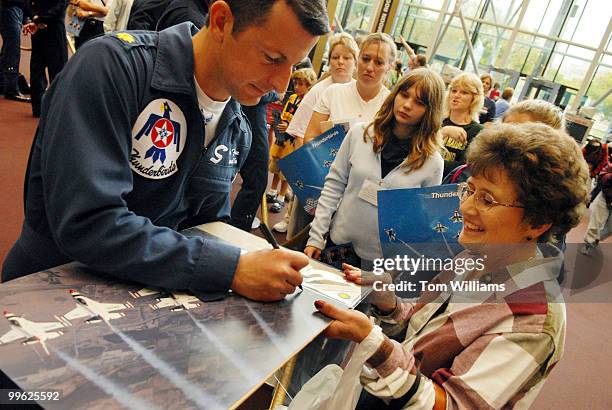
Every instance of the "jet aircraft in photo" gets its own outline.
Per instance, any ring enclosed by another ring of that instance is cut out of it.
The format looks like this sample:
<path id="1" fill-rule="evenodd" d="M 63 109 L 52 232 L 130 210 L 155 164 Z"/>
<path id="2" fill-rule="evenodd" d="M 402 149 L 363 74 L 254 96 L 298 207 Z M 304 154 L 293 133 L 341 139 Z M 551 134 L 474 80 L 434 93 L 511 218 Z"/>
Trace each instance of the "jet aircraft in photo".
<path id="1" fill-rule="evenodd" d="M 117 319 L 125 316 L 125 313 L 119 311 L 135 307 L 130 302 L 122 303 L 106 303 L 98 302 L 90 298 L 84 296 L 76 290 L 69 290 L 70 293 L 77 305 L 73 310 L 57 318 L 63 321 L 70 321 L 81 318 L 88 318 L 84 321 L 87 323 L 94 323 L 102 321 L 108 322 L 110 320 Z"/>
<path id="2" fill-rule="evenodd" d="M 40 343 L 45 352 L 50 354 L 44 341 L 62 336 L 63 332 L 58 330 L 64 327 L 63 323 L 55 322 L 34 322 L 23 318 L 6 310 L 2 313 L 9 322 L 11 326 L 11 330 L 0 337 L 0 345 L 23 339 L 21 343 L 26 344 Z"/>

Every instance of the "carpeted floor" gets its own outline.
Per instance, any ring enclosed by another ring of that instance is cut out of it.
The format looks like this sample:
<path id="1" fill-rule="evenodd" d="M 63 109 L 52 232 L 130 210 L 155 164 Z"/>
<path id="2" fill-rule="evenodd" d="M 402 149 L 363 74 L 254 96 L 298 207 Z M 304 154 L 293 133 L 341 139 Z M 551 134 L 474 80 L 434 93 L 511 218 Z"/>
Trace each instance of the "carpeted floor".
<path id="1" fill-rule="evenodd" d="M 0 96 L 0 126 L 2 130 L 0 134 L 0 183 L 2 200 L 0 204 L 0 226 L 2 234 L 0 238 L 0 259 L 4 260 L 6 254 L 19 234 L 23 217 L 23 184 L 28 155 L 38 121 L 32 117 L 30 104 L 9 101 Z"/>

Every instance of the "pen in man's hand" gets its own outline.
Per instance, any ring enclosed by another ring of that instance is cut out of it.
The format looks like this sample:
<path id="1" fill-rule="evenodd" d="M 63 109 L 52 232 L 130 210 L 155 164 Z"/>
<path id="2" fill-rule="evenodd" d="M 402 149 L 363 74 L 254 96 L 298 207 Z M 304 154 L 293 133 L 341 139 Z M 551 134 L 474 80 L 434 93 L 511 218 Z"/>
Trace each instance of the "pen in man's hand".
<path id="1" fill-rule="evenodd" d="M 276 239 L 268 227 L 265 223 L 261 222 L 260 225 L 260 229 L 264 236 L 267 241 L 272 245 L 274 249 L 280 249 L 280 245 L 278 243 Z M 299 289 L 303 291 L 302 285 L 298 285 Z"/>

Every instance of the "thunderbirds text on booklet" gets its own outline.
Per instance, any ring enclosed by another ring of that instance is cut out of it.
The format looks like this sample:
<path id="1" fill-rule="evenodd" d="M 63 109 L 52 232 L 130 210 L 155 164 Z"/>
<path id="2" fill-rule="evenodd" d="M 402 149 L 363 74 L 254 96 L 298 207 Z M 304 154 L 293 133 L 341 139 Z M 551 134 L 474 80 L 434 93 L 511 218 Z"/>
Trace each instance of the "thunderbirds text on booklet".
<path id="1" fill-rule="evenodd" d="M 378 210 L 379 232 L 383 254 L 385 258 L 393 258 L 399 255 L 405 255 L 412 258 L 426 257 L 451 258 L 462 249 L 457 241 L 463 220 L 459 211 L 458 184 L 443 185 L 423 188 L 382 190 L 378 192 Z"/>
<path id="2" fill-rule="evenodd" d="M 278 161 L 279 166 L 293 191 L 309 214 L 313 215 L 327 175 L 343 140 L 346 134 L 342 125 L 337 125 L 313 140 Z"/>

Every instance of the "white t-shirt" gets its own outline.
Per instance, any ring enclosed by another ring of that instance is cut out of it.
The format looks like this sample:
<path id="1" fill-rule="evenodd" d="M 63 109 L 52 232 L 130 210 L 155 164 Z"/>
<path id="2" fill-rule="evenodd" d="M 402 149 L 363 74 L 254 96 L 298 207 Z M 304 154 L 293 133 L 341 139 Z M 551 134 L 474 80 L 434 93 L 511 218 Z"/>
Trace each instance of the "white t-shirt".
<path id="1" fill-rule="evenodd" d="M 202 114 L 204 122 L 203 124 L 205 129 L 205 146 L 208 146 L 214 137 L 216 133 L 217 126 L 224 110 L 231 97 L 224 101 L 214 101 L 203 92 L 194 75 L 194 81 L 196 88 L 196 92 L 200 111 Z"/>
<path id="2" fill-rule="evenodd" d="M 119 31 L 126 30 L 129 17 L 131 9 L 133 5 L 133 0 L 113 0 L 110 6 L 109 11 L 105 19 L 104 24 L 104 28 L 105 32 Z"/>
<path id="3" fill-rule="evenodd" d="M 390 92 L 386 87 L 382 87 L 377 96 L 367 102 L 363 100 L 358 92 L 356 82 L 354 81 L 349 83 L 333 84 L 326 89 L 315 106 L 314 111 L 322 114 L 329 115 L 329 120 L 335 123 L 342 122 L 349 122 L 351 126 L 358 122 L 368 122 L 372 121 L 386 98 Z"/>
<path id="4" fill-rule="evenodd" d="M 330 76 L 313 86 L 303 98 L 287 129 L 287 133 L 295 137 L 303 138 L 312 115 L 314 108 L 324 92 L 327 88 L 334 84 L 331 76 Z M 355 80 L 351 78 L 350 82 L 355 82 Z"/>

